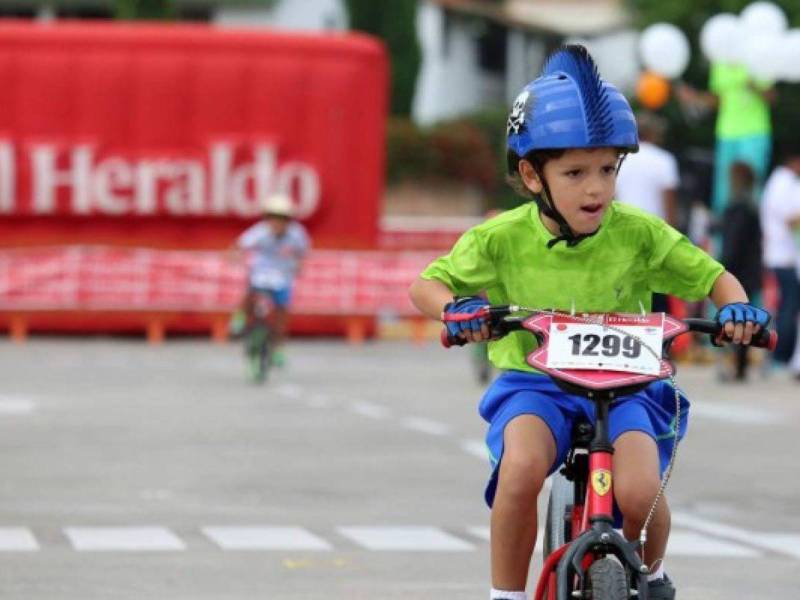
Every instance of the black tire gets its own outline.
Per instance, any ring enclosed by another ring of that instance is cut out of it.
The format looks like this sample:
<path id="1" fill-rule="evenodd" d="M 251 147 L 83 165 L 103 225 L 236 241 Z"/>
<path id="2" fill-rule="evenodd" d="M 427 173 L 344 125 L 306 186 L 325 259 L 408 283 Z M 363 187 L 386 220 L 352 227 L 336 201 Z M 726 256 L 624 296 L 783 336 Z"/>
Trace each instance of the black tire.
<path id="1" fill-rule="evenodd" d="M 478 379 L 480 383 L 484 385 L 488 384 L 491 378 L 491 365 L 486 361 L 478 366 Z"/>
<path id="2" fill-rule="evenodd" d="M 588 571 L 589 586 L 591 590 L 591 596 L 592 600 L 628 600 L 629 596 L 628 578 L 624 568 L 618 561 L 608 557 L 592 562 Z"/>
<path id="3" fill-rule="evenodd" d="M 571 539 L 571 514 L 574 501 L 574 487 L 572 482 L 558 471 L 552 477 L 552 484 L 548 504 L 543 543 L 543 555 L 545 560 L 554 551 Z"/>
<path id="4" fill-rule="evenodd" d="M 259 383 L 263 383 L 266 381 L 269 370 L 271 366 L 271 342 L 268 328 L 264 328 L 263 337 L 259 349 L 259 358 L 260 368 L 259 372 L 260 376 Z"/>
<path id="5" fill-rule="evenodd" d="M 252 326 L 246 338 L 246 351 L 250 376 L 255 383 L 263 383 L 266 379 L 270 364 L 270 348 L 269 331 L 267 327 L 261 323 L 257 323 Z"/>

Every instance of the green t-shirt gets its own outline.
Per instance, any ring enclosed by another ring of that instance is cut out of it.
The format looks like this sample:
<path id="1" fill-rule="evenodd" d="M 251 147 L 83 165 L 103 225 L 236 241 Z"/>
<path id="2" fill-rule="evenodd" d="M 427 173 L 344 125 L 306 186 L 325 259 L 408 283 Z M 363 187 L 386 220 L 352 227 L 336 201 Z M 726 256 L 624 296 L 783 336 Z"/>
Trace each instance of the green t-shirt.
<path id="1" fill-rule="evenodd" d="M 715 63 L 711 66 L 709 85 L 709 90 L 719 96 L 719 105 L 716 123 L 716 135 L 720 138 L 735 138 L 756 135 L 769 135 L 771 131 L 770 113 L 768 103 L 747 85 L 750 77 L 744 66 Z M 769 84 L 756 82 L 758 89 L 767 89 Z"/>
<path id="2" fill-rule="evenodd" d="M 604 216 L 599 232 L 570 249 L 562 241 L 549 250 L 546 243 L 554 237 L 541 221 L 536 204 L 530 203 L 504 213 L 469 230 L 457 241 L 450 253 L 435 260 L 422 272 L 422 278 L 440 280 L 456 295 L 473 295 L 484 291 L 492 304 L 514 304 L 531 308 L 586 312 L 640 312 L 642 306 L 650 310 L 652 291 L 669 294 L 696 301 L 708 295 L 715 281 L 724 270 L 720 264 L 663 221 L 632 206 L 613 202 Z M 524 358 L 535 346 L 535 337 L 529 332 L 519 331 L 489 344 L 489 357 L 497 368 L 533 371 Z"/>

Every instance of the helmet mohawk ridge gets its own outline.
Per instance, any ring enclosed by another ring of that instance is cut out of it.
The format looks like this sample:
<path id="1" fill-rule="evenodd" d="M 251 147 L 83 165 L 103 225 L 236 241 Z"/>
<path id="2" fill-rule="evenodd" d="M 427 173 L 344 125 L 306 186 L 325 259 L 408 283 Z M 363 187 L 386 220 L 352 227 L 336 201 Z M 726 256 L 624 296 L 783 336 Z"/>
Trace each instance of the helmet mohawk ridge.
<path id="1" fill-rule="evenodd" d="M 548 59 L 542 71 L 541 76 L 557 76 L 562 74 L 568 76 L 577 83 L 583 102 L 589 144 L 600 144 L 613 133 L 613 124 L 607 95 L 604 92 L 604 84 L 601 78 L 596 64 L 584 46 L 578 45 L 565 45 L 551 55 Z"/>

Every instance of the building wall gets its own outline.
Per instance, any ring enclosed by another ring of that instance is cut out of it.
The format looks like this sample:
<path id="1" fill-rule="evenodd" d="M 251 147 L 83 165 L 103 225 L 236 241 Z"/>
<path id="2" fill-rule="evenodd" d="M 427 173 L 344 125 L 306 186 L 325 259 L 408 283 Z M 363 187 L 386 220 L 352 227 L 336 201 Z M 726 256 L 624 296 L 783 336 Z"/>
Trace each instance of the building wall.
<path id="1" fill-rule="evenodd" d="M 290 30 L 343 30 L 348 28 L 348 16 L 343 0 L 281 0 L 271 9 L 252 7 L 221 7 L 216 10 L 213 21 L 221 26 L 238 27 L 269 27 Z"/>
<path id="2" fill-rule="evenodd" d="M 586 46 L 595 60 L 602 77 L 617 86 L 623 92 L 629 94 L 633 92 L 640 74 L 641 68 L 638 61 L 638 53 L 639 33 L 633 30 L 623 30 L 589 38 L 571 38 L 566 41 L 573 43 L 580 43 Z"/>
<path id="3" fill-rule="evenodd" d="M 511 30 L 508 35 L 507 66 L 505 92 L 505 102 L 507 106 L 511 104 L 523 87 L 539 73 L 546 57 L 547 48 L 545 40 L 541 37 L 535 37 L 529 33 L 517 30 Z"/>
<path id="4" fill-rule="evenodd" d="M 418 4 L 417 28 L 422 54 L 422 58 L 412 110 L 413 119 L 420 124 L 427 124 L 474 111 L 483 106 L 492 105 L 504 102 L 505 88 L 504 78 L 484 72 L 479 66 L 476 30 L 472 21 L 445 11 L 437 4 L 423 0 Z"/>

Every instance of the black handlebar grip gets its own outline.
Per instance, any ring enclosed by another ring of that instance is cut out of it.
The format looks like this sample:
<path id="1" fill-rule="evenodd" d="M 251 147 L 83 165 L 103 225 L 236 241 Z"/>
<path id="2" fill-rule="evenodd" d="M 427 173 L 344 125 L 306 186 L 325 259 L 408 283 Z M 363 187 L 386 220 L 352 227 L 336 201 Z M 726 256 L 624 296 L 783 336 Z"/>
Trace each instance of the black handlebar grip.
<path id="1" fill-rule="evenodd" d="M 751 344 L 757 347 L 766 349 L 773 353 L 777 346 L 778 340 L 778 333 L 774 330 L 761 329 Z"/>
<path id="2" fill-rule="evenodd" d="M 707 333 L 714 339 L 718 338 L 722 333 L 722 327 L 715 320 L 690 318 L 685 320 L 691 331 Z M 774 351 L 776 347 L 778 339 L 778 335 L 776 331 L 763 328 L 752 337 L 750 345 L 756 347 Z"/>

